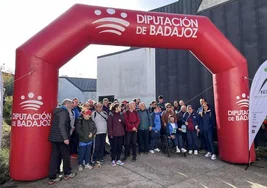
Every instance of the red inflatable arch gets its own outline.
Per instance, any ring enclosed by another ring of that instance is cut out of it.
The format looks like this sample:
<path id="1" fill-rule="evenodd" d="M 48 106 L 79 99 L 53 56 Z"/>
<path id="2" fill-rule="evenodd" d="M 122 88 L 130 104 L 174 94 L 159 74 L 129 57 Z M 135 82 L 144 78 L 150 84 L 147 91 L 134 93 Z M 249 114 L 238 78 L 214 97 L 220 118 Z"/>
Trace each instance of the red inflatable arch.
<path id="1" fill-rule="evenodd" d="M 238 51 L 211 22 L 208 18 L 200 16 L 184 15 L 137 11 L 99 7 L 76 4 L 61 16 L 30 39 L 16 50 L 15 90 L 13 108 L 10 166 L 11 178 L 15 180 L 36 180 L 47 176 L 48 172 L 51 149 L 48 137 L 50 131 L 52 110 L 57 106 L 58 76 L 58 69 L 90 44 L 116 45 L 159 48 L 182 49 L 190 50 L 210 71 L 213 75 L 213 81 L 216 110 L 220 158 L 225 161 L 235 163 L 248 163 L 248 123 L 247 119 L 248 107 L 248 94 L 249 90 L 248 81 L 243 78 L 248 76 L 247 64 L 246 60 Z M 255 152 L 252 148 L 251 161 L 255 161 Z"/>

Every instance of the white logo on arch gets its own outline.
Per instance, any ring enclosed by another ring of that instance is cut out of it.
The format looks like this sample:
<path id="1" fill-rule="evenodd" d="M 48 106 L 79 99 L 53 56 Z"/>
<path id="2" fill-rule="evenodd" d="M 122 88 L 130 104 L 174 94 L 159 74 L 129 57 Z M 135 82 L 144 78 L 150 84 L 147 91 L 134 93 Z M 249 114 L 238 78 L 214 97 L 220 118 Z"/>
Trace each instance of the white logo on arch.
<path id="1" fill-rule="evenodd" d="M 238 96 L 236 97 L 237 101 L 236 104 L 241 107 L 249 107 L 249 96 L 244 93 L 240 96 Z"/>
<path id="2" fill-rule="evenodd" d="M 112 9 L 107 9 L 106 11 L 109 16 L 107 17 L 101 18 L 93 22 L 92 24 L 96 24 L 100 23 L 102 25 L 100 25 L 95 28 L 100 30 L 99 33 L 110 33 L 118 35 L 122 35 L 122 34 L 130 24 L 129 22 L 125 20 L 127 17 L 128 16 L 127 13 L 123 12 L 120 14 L 120 18 L 112 16 L 113 15 L 116 13 L 116 10 Z M 94 11 L 95 15 L 100 16 L 102 15 L 102 11 L 100 10 L 96 10 Z"/>
<path id="3" fill-rule="evenodd" d="M 21 101 L 20 105 L 23 110 L 33 110 L 37 111 L 43 104 L 42 100 L 42 96 L 37 96 L 37 98 L 33 92 L 29 92 L 27 96 L 22 95 L 21 97 L 22 103 Z"/>

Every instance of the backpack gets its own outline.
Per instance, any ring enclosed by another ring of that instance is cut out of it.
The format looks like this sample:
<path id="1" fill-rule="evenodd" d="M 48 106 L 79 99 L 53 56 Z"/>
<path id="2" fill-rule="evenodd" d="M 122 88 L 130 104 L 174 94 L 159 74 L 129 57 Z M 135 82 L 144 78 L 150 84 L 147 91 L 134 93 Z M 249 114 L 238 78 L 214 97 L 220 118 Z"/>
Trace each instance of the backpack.
<path id="1" fill-rule="evenodd" d="M 100 116 L 101 114 L 101 117 L 105 119 L 106 121 L 109 120 L 102 115 L 102 114 L 96 111 L 92 112 L 94 113 L 94 120 L 96 118 L 97 112 Z M 102 112 L 106 115 L 108 114 L 104 111 Z"/>

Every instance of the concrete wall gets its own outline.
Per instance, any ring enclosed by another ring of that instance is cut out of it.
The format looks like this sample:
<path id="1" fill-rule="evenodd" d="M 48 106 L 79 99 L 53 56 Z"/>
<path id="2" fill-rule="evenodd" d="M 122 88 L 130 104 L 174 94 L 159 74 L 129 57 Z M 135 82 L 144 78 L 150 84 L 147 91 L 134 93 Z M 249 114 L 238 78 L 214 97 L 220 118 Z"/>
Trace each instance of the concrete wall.
<path id="1" fill-rule="evenodd" d="M 106 56 L 98 57 L 97 68 L 97 97 L 101 96 L 114 95 L 116 99 L 123 100 L 131 100 L 134 98 L 139 98 L 147 104 L 147 105 L 151 103 L 151 101 L 155 99 L 156 95 L 155 82 L 155 49 L 144 48 L 140 48 L 135 50 L 123 52 L 123 53 Z"/>
<path id="2" fill-rule="evenodd" d="M 200 5 L 198 11 L 201 11 L 212 7 L 228 1 L 230 0 L 203 0 Z"/>
<path id="3" fill-rule="evenodd" d="M 64 78 L 59 78 L 58 96 L 58 101 L 61 103 L 63 100 L 67 98 L 72 99 L 76 97 L 82 102 L 84 102 L 90 99 L 96 100 L 96 92 L 83 92 L 80 90 L 66 79 Z"/>

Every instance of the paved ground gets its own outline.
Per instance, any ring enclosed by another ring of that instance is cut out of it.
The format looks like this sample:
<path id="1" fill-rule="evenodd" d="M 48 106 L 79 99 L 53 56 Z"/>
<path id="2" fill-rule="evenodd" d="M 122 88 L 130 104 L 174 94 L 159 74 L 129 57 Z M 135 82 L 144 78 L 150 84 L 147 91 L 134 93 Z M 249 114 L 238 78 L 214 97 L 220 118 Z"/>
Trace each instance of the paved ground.
<path id="1" fill-rule="evenodd" d="M 205 158 L 203 154 L 196 156 L 187 156 L 185 159 L 182 155 L 174 154 L 169 158 L 165 155 L 161 153 L 153 154 L 138 156 L 137 162 L 127 161 L 124 167 L 113 167 L 107 162 L 101 168 L 90 170 L 86 170 L 78 174 L 76 178 L 69 180 L 64 180 L 49 187 L 52 188 L 56 187 L 73 188 L 71 187 L 80 188 L 88 187 L 93 188 L 112 188 L 126 187 L 131 188 L 135 187 L 142 188 L 158 188 L 162 187 L 175 188 L 192 188 L 196 187 L 213 188 L 233 188 L 238 187 L 245 188 L 267 187 L 267 161 L 256 162 L 256 165 L 264 166 L 266 168 L 260 168 L 252 166 L 246 171 L 244 165 L 232 165 L 219 160 L 213 161 Z M 44 187 L 48 187 L 48 179 L 28 183 L 14 182 L 18 187 L 32 188 L 36 187 L 40 188 Z M 106 157 L 106 161 L 110 158 Z M 77 161 L 73 161 L 75 165 Z"/>

